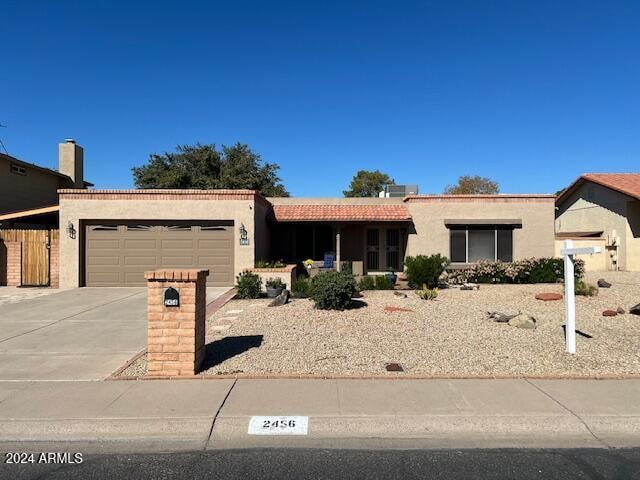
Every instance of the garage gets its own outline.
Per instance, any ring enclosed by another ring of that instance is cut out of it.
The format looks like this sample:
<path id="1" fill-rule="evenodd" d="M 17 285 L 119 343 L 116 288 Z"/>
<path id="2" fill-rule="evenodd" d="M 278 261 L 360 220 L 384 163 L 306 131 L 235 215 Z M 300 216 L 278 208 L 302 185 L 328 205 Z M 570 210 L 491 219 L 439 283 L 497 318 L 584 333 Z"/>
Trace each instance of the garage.
<path id="1" fill-rule="evenodd" d="M 187 221 L 159 222 L 132 221 L 128 222 L 100 222 L 85 222 L 85 285 L 97 287 L 122 286 L 145 286 L 143 272 L 163 268 L 202 268 L 210 271 L 207 281 L 207 286 L 232 286 L 234 282 L 233 222 L 191 222 Z"/>

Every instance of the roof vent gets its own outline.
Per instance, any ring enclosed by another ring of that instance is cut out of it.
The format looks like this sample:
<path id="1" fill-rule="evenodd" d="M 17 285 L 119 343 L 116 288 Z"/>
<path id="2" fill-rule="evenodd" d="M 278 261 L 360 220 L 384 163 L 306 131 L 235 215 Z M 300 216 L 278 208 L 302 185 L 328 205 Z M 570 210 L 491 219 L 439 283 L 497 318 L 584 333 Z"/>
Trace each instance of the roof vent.
<path id="1" fill-rule="evenodd" d="M 77 142 L 72 138 L 66 138 L 65 141 L 67 143 L 75 144 Z"/>

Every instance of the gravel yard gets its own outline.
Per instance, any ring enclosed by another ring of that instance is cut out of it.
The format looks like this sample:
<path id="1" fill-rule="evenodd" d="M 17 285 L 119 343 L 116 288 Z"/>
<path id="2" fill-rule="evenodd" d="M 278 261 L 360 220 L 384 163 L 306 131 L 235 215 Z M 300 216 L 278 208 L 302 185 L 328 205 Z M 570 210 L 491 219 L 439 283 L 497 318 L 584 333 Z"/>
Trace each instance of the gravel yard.
<path id="1" fill-rule="evenodd" d="M 593 338 L 577 336 L 577 356 L 564 353 L 564 301 L 545 302 L 533 299 L 538 292 L 563 292 L 561 284 L 515 285 L 482 285 L 479 291 L 441 290 L 437 301 L 422 301 L 411 291 L 406 291 L 407 298 L 397 297 L 390 291 L 366 291 L 360 301 L 360 307 L 341 312 L 314 310 L 311 300 L 299 299 L 281 307 L 267 308 L 268 300 L 231 300 L 207 321 L 207 341 L 210 345 L 205 375 L 234 374 L 267 374 L 438 375 L 464 376 L 483 375 L 515 376 L 640 374 L 640 317 L 629 314 L 603 318 L 602 311 L 622 306 L 625 310 L 640 302 L 640 273 L 618 272 L 598 272 L 587 275 L 586 280 L 593 283 L 602 276 L 614 285 L 609 289 L 600 289 L 597 297 L 577 297 L 577 329 Z M 508 314 L 524 312 L 537 318 L 537 330 L 525 330 L 487 319 L 487 311 L 498 311 Z M 141 358 L 121 373 L 125 375 L 144 375 L 146 358 Z M 406 373 L 390 373 L 385 371 L 385 362 L 399 362 Z M 405 308 L 414 312 L 384 312 L 386 306 Z"/>

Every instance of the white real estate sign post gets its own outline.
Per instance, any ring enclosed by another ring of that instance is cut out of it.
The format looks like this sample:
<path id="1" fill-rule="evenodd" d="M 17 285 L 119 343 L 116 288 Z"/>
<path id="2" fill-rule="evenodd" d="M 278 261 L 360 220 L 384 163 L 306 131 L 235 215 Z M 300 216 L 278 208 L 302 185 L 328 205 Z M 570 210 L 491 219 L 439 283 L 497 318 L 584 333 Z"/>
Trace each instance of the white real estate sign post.
<path id="1" fill-rule="evenodd" d="M 574 267 L 574 256 L 578 254 L 588 254 L 601 253 L 601 247 L 591 247 L 573 248 L 573 240 L 565 240 L 564 247 L 560 252 L 564 257 L 564 273 L 566 318 L 565 327 L 565 337 L 566 351 L 572 354 L 576 354 L 575 317 L 575 290 Z"/>

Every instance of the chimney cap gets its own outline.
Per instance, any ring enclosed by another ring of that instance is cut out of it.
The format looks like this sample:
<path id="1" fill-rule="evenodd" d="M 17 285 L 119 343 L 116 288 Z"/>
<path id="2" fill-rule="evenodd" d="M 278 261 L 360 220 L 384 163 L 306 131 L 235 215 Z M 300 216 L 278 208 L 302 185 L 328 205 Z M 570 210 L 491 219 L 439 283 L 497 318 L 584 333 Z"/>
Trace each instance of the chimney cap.
<path id="1" fill-rule="evenodd" d="M 65 141 L 66 143 L 70 143 L 74 144 L 76 143 L 75 139 L 71 138 L 66 138 Z"/>

